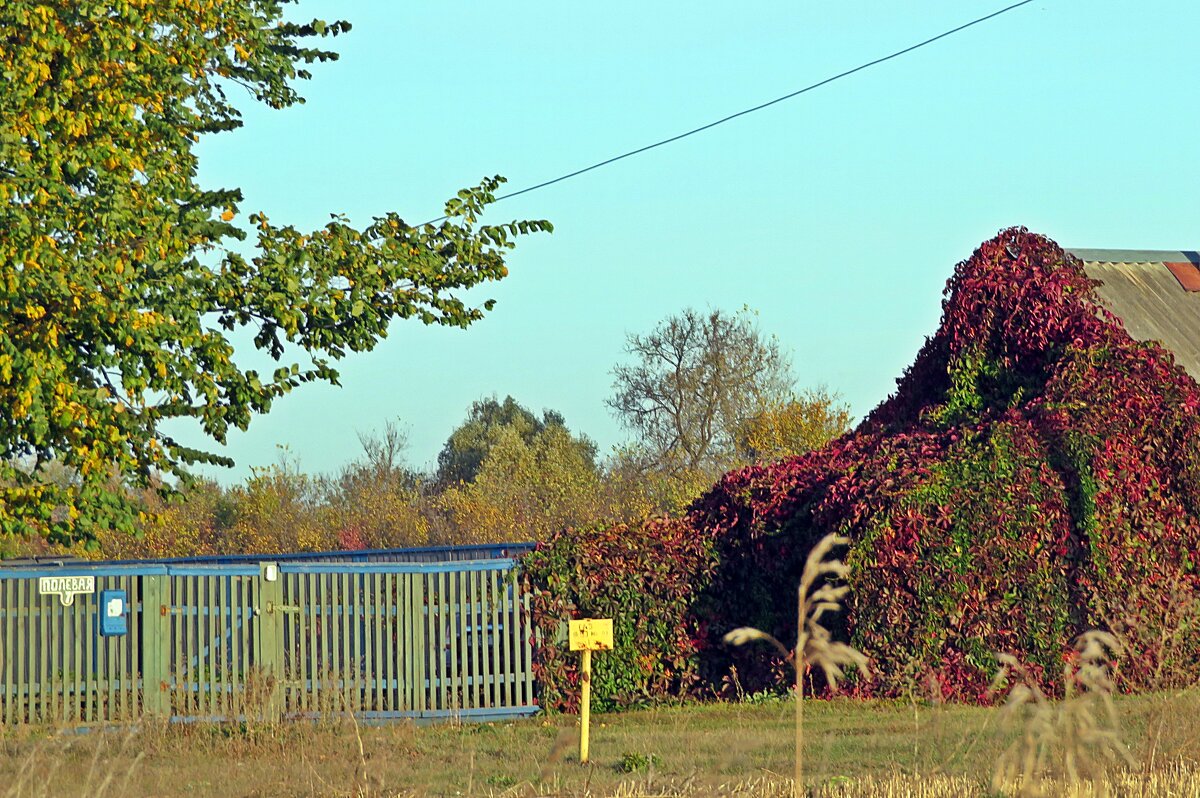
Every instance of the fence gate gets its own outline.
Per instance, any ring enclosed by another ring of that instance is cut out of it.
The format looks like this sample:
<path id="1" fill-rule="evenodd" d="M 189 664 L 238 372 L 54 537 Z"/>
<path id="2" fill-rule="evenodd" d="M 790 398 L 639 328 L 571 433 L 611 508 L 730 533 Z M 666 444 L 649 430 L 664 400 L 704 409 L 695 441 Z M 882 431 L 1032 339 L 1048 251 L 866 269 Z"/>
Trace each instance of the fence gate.
<path id="1" fill-rule="evenodd" d="M 143 575 L 142 638 L 143 707 L 147 714 L 192 719 L 218 719 L 244 716 L 254 687 L 257 669 L 264 660 L 263 639 L 258 620 L 262 589 L 258 567 L 172 568 L 169 573 Z"/>
<path id="2" fill-rule="evenodd" d="M 145 714 L 180 720 L 310 717 L 351 712 L 364 720 L 513 717 L 538 711 L 531 668 L 534 650 L 526 597 L 516 576 L 515 561 L 507 559 L 438 562 L 318 562 L 310 560 L 267 562 L 43 566 L 0 569 L 0 720 L 7 724 L 33 722 L 99 723 L 132 720 Z M 117 636 L 99 635 L 99 590 L 125 590 L 128 633 Z M 41 576 L 90 576 L 97 591 L 73 596 L 71 603 L 37 592 Z"/>

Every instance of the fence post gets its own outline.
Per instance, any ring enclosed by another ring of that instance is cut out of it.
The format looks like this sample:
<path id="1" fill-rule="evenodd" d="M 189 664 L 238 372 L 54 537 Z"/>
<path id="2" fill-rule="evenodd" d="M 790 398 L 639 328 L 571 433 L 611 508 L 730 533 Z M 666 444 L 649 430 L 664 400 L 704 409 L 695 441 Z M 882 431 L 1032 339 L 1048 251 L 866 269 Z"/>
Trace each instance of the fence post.
<path id="1" fill-rule="evenodd" d="M 259 565 L 258 592 L 259 601 L 256 634 L 255 659 L 258 672 L 264 680 L 268 693 L 264 710 L 266 714 L 265 721 L 276 722 L 282 718 L 283 672 L 283 599 L 282 580 L 278 562 L 264 562 Z"/>
<path id="2" fill-rule="evenodd" d="M 141 638 L 142 710 L 146 716 L 167 718 L 172 714 L 168 679 L 168 660 L 170 648 L 170 624 L 169 587 L 165 582 L 170 577 L 146 574 L 142 576 L 141 609 Z"/>

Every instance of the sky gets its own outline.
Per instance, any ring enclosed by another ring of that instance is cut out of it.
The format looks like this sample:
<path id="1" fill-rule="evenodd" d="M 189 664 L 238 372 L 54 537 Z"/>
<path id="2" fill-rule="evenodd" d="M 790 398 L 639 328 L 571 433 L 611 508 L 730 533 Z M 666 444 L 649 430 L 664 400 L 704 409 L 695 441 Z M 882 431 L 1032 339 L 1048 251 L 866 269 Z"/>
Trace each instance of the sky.
<path id="1" fill-rule="evenodd" d="M 536 412 L 552 407 L 606 451 L 626 438 L 605 404 L 627 334 L 644 332 L 684 307 L 757 310 L 759 327 L 791 353 L 799 388 L 825 386 L 841 394 L 859 419 L 885 398 L 939 320 L 942 289 L 959 261 L 1005 226 L 1024 225 L 1069 247 L 1200 249 L 1200 108 L 1195 50 L 1200 4 L 1179 1 L 1040 0 L 894 60 L 692 137 L 492 207 L 484 221 L 548 218 L 556 232 L 521 239 L 509 258 L 509 277 L 469 296 L 497 300 L 494 312 L 464 331 L 397 320 L 376 349 L 341 360 L 341 387 L 305 384 L 214 450 L 236 459 L 237 467 L 201 472 L 229 484 L 286 455 L 312 474 L 331 472 L 359 455 L 358 433 L 373 434 L 392 421 L 408 431 L 410 463 L 427 469 L 475 399 L 509 395 Z M 354 30 L 331 41 L 342 57 L 299 86 L 307 104 L 278 112 L 244 101 L 245 128 L 201 142 L 201 184 L 243 189 L 242 215 L 262 210 L 276 223 L 314 229 L 339 212 L 360 226 L 391 210 L 414 224 L 440 216 L 445 199 L 486 175 L 502 174 L 517 190 L 757 105 L 999 9 L 1005 0 L 807 3 L 741 2 L 474 3 L 301 0 L 294 18 L 349 19 Z"/>

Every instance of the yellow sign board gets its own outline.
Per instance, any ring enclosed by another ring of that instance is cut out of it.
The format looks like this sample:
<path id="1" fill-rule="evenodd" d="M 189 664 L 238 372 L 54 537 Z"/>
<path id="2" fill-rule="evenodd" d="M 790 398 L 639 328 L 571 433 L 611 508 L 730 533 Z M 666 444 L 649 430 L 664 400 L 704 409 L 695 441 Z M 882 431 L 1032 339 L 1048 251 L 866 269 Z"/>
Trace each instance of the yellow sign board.
<path id="1" fill-rule="evenodd" d="M 588 651 L 609 650 L 613 649 L 613 627 L 611 619 L 583 619 L 569 621 L 569 646 L 571 651 Z"/>

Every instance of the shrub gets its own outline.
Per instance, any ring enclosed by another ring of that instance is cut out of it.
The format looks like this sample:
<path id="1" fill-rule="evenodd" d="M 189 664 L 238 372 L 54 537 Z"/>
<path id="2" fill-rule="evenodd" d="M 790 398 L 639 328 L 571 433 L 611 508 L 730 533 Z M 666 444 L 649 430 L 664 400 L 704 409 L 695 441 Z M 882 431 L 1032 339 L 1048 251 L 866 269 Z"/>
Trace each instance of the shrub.
<path id="1" fill-rule="evenodd" d="M 634 773 L 648 771 L 661 766 L 661 758 L 654 753 L 624 752 L 614 769 L 621 773 Z"/>
<path id="2" fill-rule="evenodd" d="M 623 523 L 576 529 L 566 528 L 542 542 L 522 560 L 525 577 L 537 591 L 531 603 L 531 615 L 543 641 L 533 668 L 542 690 L 541 705 L 551 710 L 576 711 L 578 701 L 578 655 L 567 650 L 566 619 L 593 617 L 614 619 L 614 649 L 593 657 L 593 706 L 600 711 L 690 694 L 698 680 L 697 632 L 688 613 L 699 589 L 706 583 L 714 565 L 711 542 L 680 519 L 657 518 L 630 525 Z"/>

